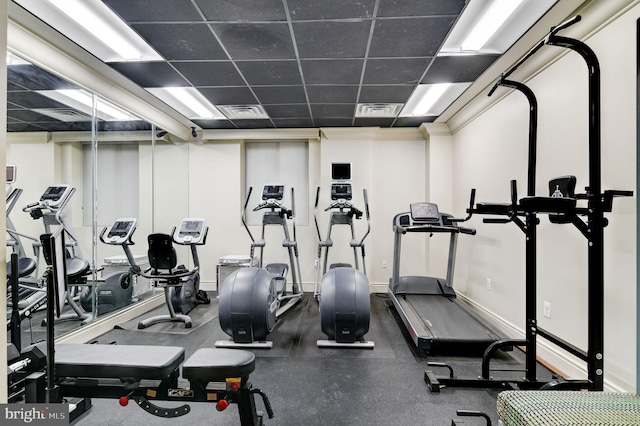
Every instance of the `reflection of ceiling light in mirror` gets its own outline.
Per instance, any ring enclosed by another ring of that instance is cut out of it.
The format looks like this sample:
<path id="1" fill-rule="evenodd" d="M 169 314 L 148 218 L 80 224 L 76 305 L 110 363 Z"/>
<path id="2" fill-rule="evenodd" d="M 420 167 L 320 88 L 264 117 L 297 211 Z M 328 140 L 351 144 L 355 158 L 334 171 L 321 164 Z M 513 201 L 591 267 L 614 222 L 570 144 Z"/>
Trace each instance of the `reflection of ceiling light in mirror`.
<path id="1" fill-rule="evenodd" d="M 419 85 L 408 100 L 399 116 L 404 117 L 429 116 L 438 116 L 456 99 L 469 87 L 471 83 L 438 83 L 436 84 L 423 84 Z"/>
<path id="2" fill-rule="evenodd" d="M 101 0 L 13 0 L 18 4 L 103 61 L 108 62 L 133 60 L 140 61 L 156 61 L 162 59 L 154 49 L 150 46 Z"/>
<path id="3" fill-rule="evenodd" d="M 163 87 L 161 88 L 149 88 L 145 89 L 164 102 L 189 119 L 220 119 L 224 120 L 227 118 L 213 105 L 196 89 L 191 87 Z"/>
<path id="4" fill-rule="evenodd" d="M 76 109 L 88 115 L 92 115 L 93 95 L 83 90 L 45 90 L 41 91 L 37 91 L 37 93 Z M 103 99 L 98 98 L 96 106 L 97 110 L 97 117 L 102 120 L 107 121 L 136 121 L 140 119 L 117 106 Z"/>
<path id="5" fill-rule="evenodd" d="M 9 65 L 30 65 L 30 63 L 29 62 L 14 54 L 8 51 L 7 50 L 6 59 L 6 64 Z"/>

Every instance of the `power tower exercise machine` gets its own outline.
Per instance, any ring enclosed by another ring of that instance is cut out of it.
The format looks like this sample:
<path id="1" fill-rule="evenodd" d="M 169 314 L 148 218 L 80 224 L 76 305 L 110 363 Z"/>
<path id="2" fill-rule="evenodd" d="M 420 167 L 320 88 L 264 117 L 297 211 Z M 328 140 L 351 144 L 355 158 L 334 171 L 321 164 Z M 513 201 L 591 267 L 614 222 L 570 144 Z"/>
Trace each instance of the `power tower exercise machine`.
<path id="1" fill-rule="evenodd" d="M 603 213 L 612 212 L 614 197 L 633 196 L 633 191 L 609 190 L 601 191 L 601 129 L 600 106 L 600 73 L 598 60 L 593 50 L 581 41 L 556 35 L 558 32 L 578 22 L 581 18 L 577 16 L 550 30 L 549 34 L 515 65 L 502 75 L 488 95 L 492 95 L 498 86 L 510 87 L 520 91 L 527 97 L 530 106 L 529 135 L 529 156 L 527 196 L 518 200 L 515 180 L 511 182 L 511 203 L 505 204 L 485 203 L 474 203 L 475 191 L 472 190 L 469 214 L 499 215 L 504 218 L 488 218 L 483 221 L 491 223 L 514 223 L 524 232 L 526 239 L 525 339 L 499 340 L 485 351 L 482 361 L 482 372 L 479 378 L 456 377 L 451 367 L 442 363 L 427 363 L 431 367 L 446 367 L 450 373 L 446 376 L 438 376 L 428 369 L 425 373 L 425 380 L 431 392 L 439 392 L 441 387 L 473 387 L 511 389 L 584 389 L 602 391 L 604 383 L 604 228 L 609 224 Z M 550 179 L 548 197 L 535 196 L 537 102 L 531 90 L 523 84 L 506 79 L 523 63 L 545 45 L 559 46 L 575 51 L 585 60 L 588 69 L 589 99 L 589 160 L 589 181 L 584 193 L 575 193 L 576 179 L 573 175 Z M 537 226 L 540 222 L 538 214 L 547 215 L 552 224 L 573 224 L 588 241 L 588 275 L 587 292 L 588 314 L 588 347 L 586 351 L 539 327 L 536 316 L 537 266 Z M 536 353 L 538 335 L 586 363 L 587 369 L 587 380 L 538 380 L 536 373 Z M 496 352 L 506 346 L 520 346 L 525 348 L 525 377 L 517 379 L 511 378 L 493 377 L 490 363 Z"/>
<path id="2" fill-rule="evenodd" d="M 132 237 L 136 227 L 136 218 L 119 218 L 113 224 L 109 230 L 106 240 L 104 236 L 108 229 L 104 227 L 99 237 L 101 243 L 112 245 L 118 245 L 122 247 L 129 263 L 130 267 L 127 272 L 113 274 L 106 277 L 102 280 L 95 282 L 93 286 L 89 286 L 84 289 L 80 296 L 80 302 L 83 309 L 88 312 L 93 311 L 94 302 L 97 306 L 97 311 L 98 315 L 113 311 L 124 307 L 133 302 L 133 281 L 135 276 L 139 275 L 140 271 L 130 250 L 129 246 L 134 244 Z M 94 295 L 97 295 L 97 300 L 93 301 Z"/>
<path id="3" fill-rule="evenodd" d="M 296 235 L 294 189 L 290 189 L 292 208 L 288 209 L 283 203 L 285 192 L 285 185 L 263 185 L 262 200 L 252 211 L 266 210 L 262 216 L 262 230 L 260 239 L 256 241 L 247 224 L 245 215 L 252 191 L 250 187 L 241 215 L 242 222 L 251 240 L 250 259 L 254 258 L 256 248 L 260 248 L 259 266 L 239 269 L 230 274 L 222 283 L 219 299 L 219 319 L 222 330 L 231 337 L 233 341 L 223 340 L 215 342 L 216 347 L 239 347 L 272 348 L 274 342 L 266 341 L 267 336 L 274 328 L 278 319 L 302 299 L 302 292 Z M 284 233 L 283 247 L 287 250 L 289 263 L 272 263 L 264 265 L 265 227 L 273 225 L 281 227 Z M 293 220 L 293 239 L 290 238 L 287 219 Z M 287 274 L 290 267 L 292 282 L 290 292 L 287 287 Z"/>
<path id="4" fill-rule="evenodd" d="M 370 220 L 367 191 L 363 189 L 367 230 L 362 239 L 358 240 L 355 234 L 354 219 L 362 219 L 363 212 L 350 203 L 353 197 L 351 184 L 346 182 L 338 182 L 331 185 L 331 203 L 324 211 L 331 210 L 326 238 L 322 240 L 317 215 L 320 192 L 320 187 L 317 188 L 314 212 L 314 220 L 319 241 L 318 245 L 316 265 L 316 279 L 314 295 L 319 302 L 321 328 L 330 340 L 317 340 L 317 347 L 365 348 L 373 350 L 374 342 L 364 340 L 363 336 L 369 331 L 370 319 L 370 293 L 369 282 L 366 276 L 364 241 L 370 231 Z M 350 228 L 351 236 L 350 244 L 354 254 L 354 266 L 348 263 L 334 263 L 328 266 L 329 250 L 333 245 L 331 234 L 334 225 L 345 225 Z M 362 272 L 359 268 L 358 248 L 362 259 Z M 321 261 L 322 263 L 322 279 L 319 278 Z"/>
<path id="5" fill-rule="evenodd" d="M 199 289 L 200 276 L 199 272 L 200 264 L 197 250 L 197 246 L 205 244 L 208 231 L 203 218 L 184 218 L 178 229 L 173 228 L 171 234 L 156 233 L 148 236 L 148 256 L 150 268 L 140 274 L 151 280 L 154 286 L 163 288 L 166 304 L 169 314 L 155 316 L 138 322 L 138 329 L 143 329 L 155 324 L 163 322 L 182 322 L 186 328 L 192 328 L 192 319 L 187 315 L 197 304 L 209 304 L 210 300 L 206 292 Z M 177 255 L 173 243 L 190 247 L 192 260 L 194 265 L 192 269 L 177 264 Z"/>
<path id="6" fill-rule="evenodd" d="M 416 347 L 424 350 L 428 353 L 447 352 L 469 353 L 475 351 L 483 350 L 499 338 L 489 325 L 478 314 L 474 312 L 469 304 L 457 297 L 453 284 L 458 236 L 460 234 L 475 235 L 475 229 L 462 227 L 457 224 L 467 219 L 457 219 L 450 215 L 439 211 L 437 204 L 426 202 L 410 204 L 410 211 L 397 214 L 393 220 L 394 242 L 393 269 L 388 294 L 400 318 L 407 329 Z M 446 279 L 427 276 L 400 276 L 401 246 L 403 235 L 414 233 L 425 235 L 441 234 L 450 235 Z"/>

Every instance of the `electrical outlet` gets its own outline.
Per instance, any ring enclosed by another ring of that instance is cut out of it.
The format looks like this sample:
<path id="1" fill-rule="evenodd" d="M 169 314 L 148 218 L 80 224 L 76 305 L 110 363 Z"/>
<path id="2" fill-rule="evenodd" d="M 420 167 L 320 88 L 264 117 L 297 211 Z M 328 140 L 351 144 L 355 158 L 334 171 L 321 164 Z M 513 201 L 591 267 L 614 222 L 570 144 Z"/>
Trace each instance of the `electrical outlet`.
<path id="1" fill-rule="evenodd" d="M 387 260 L 382 260 L 382 268 L 387 268 Z"/>
<path id="2" fill-rule="evenodd" d="M 486 280 L 486 284 L 487 290 L 491 290 L 492 288 L 492 283 L 490 278 L 487 278 Z"/>
<path id="3" fill-rule="evenodd" d="M 543 306 L 543 316 L 546 318 L 550 318 L 551 316 L 551 306 L 550 302 L 544 301 Z"/>

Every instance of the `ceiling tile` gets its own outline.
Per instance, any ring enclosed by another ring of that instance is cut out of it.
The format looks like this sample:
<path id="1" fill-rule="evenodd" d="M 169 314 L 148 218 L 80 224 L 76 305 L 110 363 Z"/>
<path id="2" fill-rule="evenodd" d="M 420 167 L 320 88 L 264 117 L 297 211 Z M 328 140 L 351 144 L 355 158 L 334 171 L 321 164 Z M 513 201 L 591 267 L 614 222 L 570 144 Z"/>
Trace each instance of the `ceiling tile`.
<path id="1" fill-rule="evenodd" d="M 143 38 L 147 40 L 158 53 L 168 60 L 225 60 L 229 59 L 227 55 L 219 44 L 207 24 L 168 24 L 140 24 L 132 26 Z"/>
<path id="2" fill-rule="evenodd" d="M 307 91 L 309 98 L 310 104 L 325 103 L 340 103 L 355 104 L 358 90 L 358 86 L 352 85 L 354 86 L 308 86 Z"/>
<path id="3" fill-rule="evenodd" d="M 254 92 L 262 104 L 281 104 L 304 103 L 306 104 L 307 100 L 303 86 L 254 86 Z"/>
<path id="4" fill-rule="evenodd" d="M 384 127 L 391 127 L 395 120 L 395 118 L 355 118 L 354 126 L 363 127 L 377 127 L 375 126 Z"/>
<path id="5" fill-rule="evenodd" d="M 292 21 L 303 20 L 345 19 L 364 18 L 371 18 L 374 12 L 375 0 L 362 0 L 355 2 L 340 0 L 288 0 L 287 3 Z"/>
<path id="6" fill-rule="evenodd" d="M 358 101 L 360 103 L 405 103 L 413 91 L 415 86 L 413 85 L 363 85 L 360 91 L 360 95 Z"/>
<path id="7" fill-rule="evenodd" d="M 413 16 L 456 15 L 460 13 L 464 7 L 467 0 L 380 0 L 377 16 L 382 17 Z"/>
<path id="8" fill-rule="evenodd" d="M 24 88 L 34 90 L 47 90 L 70 89 L 79 89 L 79 87 L 61 78 L 38 67 L 28 64 L 22 64 L 18 65 L 11 65 L 7 66 L 7 81 L 12 84 Z M 8 85 L 8 86 L 8 91 L 16 88 Z"/>
<path id="9" fill-rule="evenodd" d="M 295 59 L 295 53 L 289 27 L 286 23 L 236 23 L 232 24 L 213 24 L 212 27 L 231 56 L 234 60 L 251 59 Z"/>
<path id="10" fill-rule="evenodd" d="M 238 61 L 236 64 L 250 85 L 301 85 L 301 80 L 297 61 Z"/>
<path id="11" fill-rule="evenodd" d="M 61 103 L 35 92 L 25 91 L 19 92 L 7 92 L 7 101 L 13 104 L 26 108 L 68 108 L 67 106 Z"/>
<path id="12" fill-rule="evenodd" d="M 198 89 L 200 93 L 212 103 L 218 105 L 250 104 L 256 104 L 257 102 L 256 98 L 248 87 L 222 87 L 220 88 L 202 88 Z"/>
<path id="13" fill-rule="evenodd" d="M 371 23 L 367 21 L 341 22 L 324 21 L 322 22 L 293 22 L 293 26 L 298 50 L 300 58 L 364 58 L 368 41 Z"/>
<path id="14" fill-rule="evenodd" d="M 274 126 L 270 120 L 266 119 L 259 119 L 255 120 L 236 120 L 232 122 L 239 128 L 243 129 L 262 128 L 273 128 Z"/>
<path id="15" fill-rule="evenodd" d="M 107 5 L 125 20 L 132 22 L 181 21 L 198 21 L 202 20 L 198 12 L 193 6 L 191 0 L 103 0 Z"/>
<path id="16" fill-rule="evenodd" d="M 369 54 L 369 58 L 376 57 L 421 57 L 434 56 L 438 51 L 444 39 L 455 21 L 455 17 L 431 17 L 423 18 L 389 19 L 376 21 Z"/>
<path id="17" fill-rule="evenodd" d="M 130 79 L 141 87 L 184 87 L 189 85 L 167 62 L 116 62 L 108 64 L 113 68 Z"/>
<path id="18" fill-rule="evenodd" d="M 345 119 L 347 118 L 321 118 L 317 119 L 314 119 L 315 127 L 351 127 L 352 123 L 352 118 Z"/>
<path id="19" fill-rule="evenodd" d="M 356 104 L 312 104 L 311 107 L 312 114 L 314 118 L 349 118 L 353 117 Z"/>
<path id="20" fill-rule="evenodd" d="M 227 120 L 212 120 L 198 119 L 194 119 L 193 122 L 197 125 L 204 129 L 234 129 L 237 127 L 233 123 Z"/>
<path id="21" fill-rule="evenodd" d="M 269 116 L 269 117 L 274 118 L 310 118 L 309 108 L 306 103 L 304 104 L 296 104 L 274 105 L 265 105 L 264 108 Z"/>
<path id="22" fill-rule="evenodd" d="M 274 124 L 279 128 L 309 128 L 314 127 L 312 119 L 296 118 L 293 119 L 273 119 Z"/>
<path id="23" fill-rule="evenodd" d="M 371 59 L 367 61 L 363 83 L 366 84 L 417 84 L 420 80 L 429 62 L 433 58 L 399 58 L 397 59 Z"/>
<path id="24" fill-rule="evenodd" d="M 499 55 L 470 55 L 468 56 L 442 56 L 436 57 L 421 82 L 425 84 L 449 82 L 451 83 L 462 82 L 474 82 L 493 62 L 499 58 Z"/>
<path id="25" fill-rule="evenodd" d="M 336 60 L 301 60 L 301 65 L 305 82 L 307 84 L 359 84 L 360 82 L 364 60 L 356 59 L 338 59 Z"/>
<path id="26" fill-rule="evenodd" d="M 234 66 L 230 61 L 214 61 L 210 62 L 174 62 L 173 64 L 178 71 L 190 82 L 195 86 L 246 86 L 245 82 Z"/>
<path id="27" fill-rule="evenodd" d="M 437 117 L 433 116 L 429 116 L 425 117 L 399 117 L 394 124 L 393 127 L 417 127 L 424 123 L 429 123 L 434 122 Z"/>
<path id="28" fill-rule="evenodd" d="M 214 0 L 195 0 L 195 2 L 200 8 L 208 21 L 227 21 L 236 22 L 259 21 L 282 21 L 286 20 L 286 14 L 284 9 L 282 0 Z"/>

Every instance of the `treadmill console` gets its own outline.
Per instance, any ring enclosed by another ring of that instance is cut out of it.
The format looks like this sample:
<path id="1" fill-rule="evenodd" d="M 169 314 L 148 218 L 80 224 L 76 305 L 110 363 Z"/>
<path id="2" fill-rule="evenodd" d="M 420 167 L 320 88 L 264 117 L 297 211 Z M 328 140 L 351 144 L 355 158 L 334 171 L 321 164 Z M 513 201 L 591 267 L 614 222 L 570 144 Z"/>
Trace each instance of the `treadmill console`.
<path id="1" fill-rule="evenodd" d="M 39 202 L 47 205 L 54 208 L 59 206 L 69 197 L 72 190 L 72 186 L 65 184 L 58 184 L 60 185 L 50 186 L 46 189 L 44 193 L 40 198 Z"/>
<path id="2" fill-rule="evenodd" d="M 128 241 L 136 227 L 136 218 L 118 218 L 114 223 L 108 233 L 106 238 L 106 242 L 110 244 L 122 244 Z"/>
<path id="3" fill-rule="evenodd" d="M 433 203 L 422 202 L 420 203 L 413 203 L 410 205 L 411 215 L 412 220 L 416 222 L 438 222 L 440 219 L 440 217 L 438 209 L 437 204 Z"/>
<path id="4" fill-rule="evenodd" d="M 331 200 L 352 200 L 352 189 L 351 184 L 347 183 L 333 183 L 331 187 Z"/>
<path id="5" fill-rule="evenodd" d="M 274 200 L 281 201 L 284 197 L 285 185 L 264 185 L 263 189 L 262 198 L 264 200 Z"/>
<path id="6" fill-rule="evenodd" d="M 181 223 L 178 231 L 174 238 L 179 244 L 196 244 L 200 243 L 204 235 L 205 225 L 205 218 L 184 218 Z"/>

